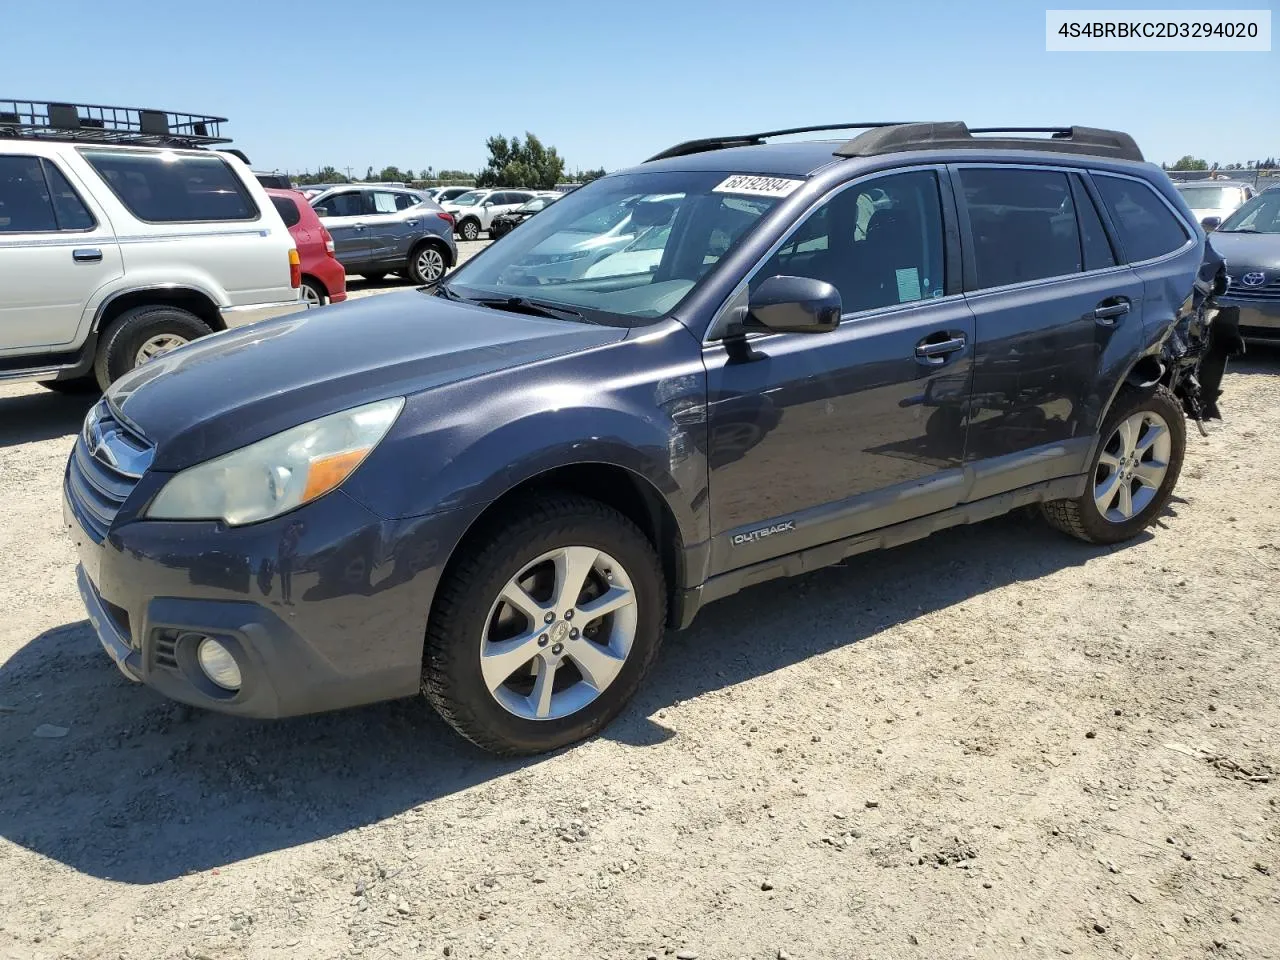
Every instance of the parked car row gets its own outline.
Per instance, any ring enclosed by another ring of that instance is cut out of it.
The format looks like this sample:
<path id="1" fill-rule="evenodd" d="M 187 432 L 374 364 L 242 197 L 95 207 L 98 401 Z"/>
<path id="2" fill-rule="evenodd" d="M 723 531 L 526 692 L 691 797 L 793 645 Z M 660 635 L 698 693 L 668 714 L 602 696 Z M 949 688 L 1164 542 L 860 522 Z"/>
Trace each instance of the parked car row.
<path id="1" fill-rule="evenodd" d="M 1238 208 L 1255 196 L 1255 188 L 1242 182 L 1223 180 L 1207 180 L 1176 183 L 1175 187 L 1183 197 L 1197 219 L 1206 230 L 1211 231 L 1215 229 Z"/>
<path id="2" fill-rule="evenodd" d="M 481 232 L 490 230 L 495 217 L 510 213 L 539 196 L 560 197 L 555 192 L 511 189 L 474 189 L 442 204 L 444 210 L 452 214 L 455 219 L 457 232 L 464 240 L 473 241 L 478 239 Z"/>

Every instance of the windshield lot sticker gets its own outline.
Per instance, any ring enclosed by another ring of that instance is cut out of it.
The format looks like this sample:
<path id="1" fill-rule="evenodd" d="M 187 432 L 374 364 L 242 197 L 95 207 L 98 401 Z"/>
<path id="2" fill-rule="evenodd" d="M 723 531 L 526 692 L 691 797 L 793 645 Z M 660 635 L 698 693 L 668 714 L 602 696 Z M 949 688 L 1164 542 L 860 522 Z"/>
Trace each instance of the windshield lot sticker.
<path id="1" fill-rule="evenodd" d="M 786 197 L 804 184 L 803 180 L 763 176 L 743 175 L 732 175 L 713 188 L 713 192 L 744 194 L 757 196 Z"/>

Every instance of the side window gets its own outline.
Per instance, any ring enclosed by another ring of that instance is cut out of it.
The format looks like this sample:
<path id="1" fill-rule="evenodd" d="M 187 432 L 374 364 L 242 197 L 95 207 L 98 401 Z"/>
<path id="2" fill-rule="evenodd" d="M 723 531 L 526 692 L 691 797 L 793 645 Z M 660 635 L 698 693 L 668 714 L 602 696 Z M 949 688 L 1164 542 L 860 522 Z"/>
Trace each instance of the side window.
<path id="1" fill-rule="evenodd" d="M 395 206 L 397 210 L 405 210 L 421 202 L 421 198 L 415 196 L 410 194 L 395 194 L 394 197 Z"/>
<path id="2" fill-rule="evenodd" d="M 319 206 L 327 209 L 327 216 L 334 217 L 343 217 L 360 216 L 364 212 L 362 208 L 362 194 L 358 191 L 348 191 L 343 193 L 333 194 L 323 199 Z"/>
<path id="3" fill-rule="evenodd" d="M 1155 258 L 1174 251 L 1186 243 L 1188 236 L 1184 228 L 1161 198 L 1147 185 L 1139 181 L 1094 173 L 1093 179 L 1112 217 L 1127 262 L 1137 262 Z"/>
<path id="4" fill-rule="evenodd" d="M 397 207 L 397 194 L 385 192 L 373 192 L 372 196 L 373 208 L 372 212 L 379 214 L 385 214 L 394 213 L 399 209 L 403 209 Z"/>
<path id="5" fill-rule="evenodd" d="M 969 216 L 978 286 L 984 288 L 1081 273 L 1083 266 L 1078 228 L 1067 175 L 1057 171 L 1004 168 L 967 168 L 960 170 L 960 182 Z"/>
<path id="6" fill-rule="evenodd" d="M 42 163 L 47 183 L 53 204 L 59 229 L 65 231 L 85 231 L 93 229 L 96 225 L 95 219 L 64 175 L 54 163 L 46 159 Z"/>
<path id="7" fill-rule="evenodd" d="M 1085 270 L 1095 270 L 1115 266 L 1117 261 L 1094 203 L 1077 176 L 1072 176 L 1072 192 L 1078 214 Z"/>
<path id="8" fill-rule="evenodd" d="M 39 158 L 26 156 L 0 156 L 0 233 L 49 232 L 57 230 L 57 222 Z"/>
<path id="9" fill-rule="evenodd" d="M 300 222 L 301 216 L 296 202 L 289 197 L 271 197 L 273 204 L 281 216 L 286 227 L 290 229 Z"/>
<path id="10" fill-rule="evenodd" d="M 139 219 L 149 222 L 198 222 L 251 220 L 258 216 L 256 205 L 231 167 L 218 155 L 199 156 L 183 155 L 162 151 L 143 153 L 83 149 L 81 153 L 126 207 Z"/>
<path id="11" fill-rule="evenodd" d="M 944 233 L 937 175 L 927 170 L 880 177 L 844 189 L 807 217 L 777 251 L 752 277 L 752 289 L 773 274 L 806 276 L 832 283 L 840 292 L 845 314 L 943 296 L 944 288 Z"/>

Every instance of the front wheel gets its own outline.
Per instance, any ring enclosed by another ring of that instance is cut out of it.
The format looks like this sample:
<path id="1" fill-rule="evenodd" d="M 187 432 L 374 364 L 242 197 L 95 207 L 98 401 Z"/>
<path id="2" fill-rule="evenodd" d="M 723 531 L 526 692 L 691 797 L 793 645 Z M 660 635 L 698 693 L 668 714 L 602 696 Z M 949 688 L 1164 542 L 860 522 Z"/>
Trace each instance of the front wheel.
<path id="1" fill-rule="evenodd" d="M 1101 443 L 1094 456 L 1084 494 L 1077 499 L 1048 502 L 1041 508 L 1052 526 L 1087 542 L 1107 545 L 1131 539 L 1152 523 L 1167 504 L 1179 476 L 1185 453 L 1186 429 L 1185 416 L 1178 400 L 1166 387 L 1159 386 L 1152 390 L 1128 390 L 1118 396 L 1103 425 Z"/>
<path id="2" fill-rule="evenodd" d="M 631 521 L 605 504 L 579 496 L 551 495 L 524 502 L 483 527 L 452 566 L 438 590 L 427 631 L 422 691 L 451 726 L 477 745 L 499 754 L 534 754 L 564 746 L 596 733 L 622 710 L 653 663 L 661 642 L 666 604 L 664 577 L 653 545 Z"/>
<path id="3" fill-rule="evenodd" d="M 463 238 L 468 241 L 474 241 L 478 239 L 480 232 L 480 226 L 478 222 L 471 219 L 466 219 L 458 228 L 459 232 Z"/>

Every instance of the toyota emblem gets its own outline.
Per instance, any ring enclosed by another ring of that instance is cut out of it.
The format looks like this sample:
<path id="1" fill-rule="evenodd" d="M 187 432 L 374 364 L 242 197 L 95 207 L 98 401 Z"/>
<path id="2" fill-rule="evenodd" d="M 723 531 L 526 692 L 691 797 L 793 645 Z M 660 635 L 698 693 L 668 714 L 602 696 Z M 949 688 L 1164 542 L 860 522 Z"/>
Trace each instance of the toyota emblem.
<path id="1" fill-rule="evenodd" d="M 1253 272 L 1242 275 L 1241 281 L 1245 285 L 1254 287 L 1263 285 L 1266 280 L 1266 275 L 1261 272 Z"/>

